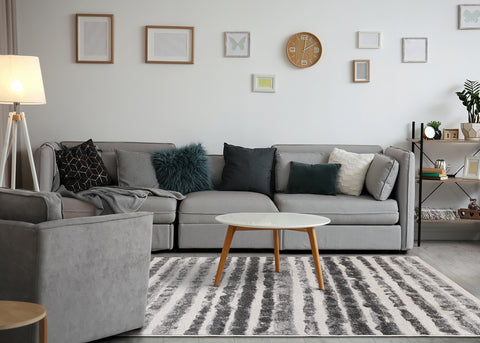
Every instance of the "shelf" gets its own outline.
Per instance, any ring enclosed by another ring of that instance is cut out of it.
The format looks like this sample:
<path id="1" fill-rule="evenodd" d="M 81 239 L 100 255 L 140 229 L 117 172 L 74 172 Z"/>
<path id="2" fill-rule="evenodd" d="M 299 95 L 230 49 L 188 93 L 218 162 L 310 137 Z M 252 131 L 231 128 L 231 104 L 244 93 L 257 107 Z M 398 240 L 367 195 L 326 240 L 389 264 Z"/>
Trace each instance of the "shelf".
<path id="1" fill-rule="evenodd" d="M 480 223 L 480 220 L 469 219 L 465 219 L 447 220 L 426 220 L 422 219 L 422 223 L 456 223 L 454 224 L 463 223 Z M 417 221 L 418 223 L 418 220 Z"/>
<path id="2" fill-rule="evenodd" d="M 469 179 L 456 177 L 454 178 L 449 178 L 445 180 L 438 180 L 426 179 L 422 179 L 422 182 L 425 183 L 459 183 L 457 182 L 466 183 L 480 183 L 480 180 L 476 179 Z M 416 182 L 418 183 L 419 182 L 419 178 L 416 178 Z"/>
<path id="3" fill-rule="evenodd" d="M 435 143 L 439 143 L 458 144 L 462 143 L 473 144 L 480 144 L 480 140 L 467 140 L 463 139 L 453 140 L 446 140 L 442 139 L 438 140 L 430 139 L 425 139 L 423 140 L 424 144 Z M 410 138 L 406 140 L 413 143 L 420 143 L 421 139 L 414 139 Z"/>

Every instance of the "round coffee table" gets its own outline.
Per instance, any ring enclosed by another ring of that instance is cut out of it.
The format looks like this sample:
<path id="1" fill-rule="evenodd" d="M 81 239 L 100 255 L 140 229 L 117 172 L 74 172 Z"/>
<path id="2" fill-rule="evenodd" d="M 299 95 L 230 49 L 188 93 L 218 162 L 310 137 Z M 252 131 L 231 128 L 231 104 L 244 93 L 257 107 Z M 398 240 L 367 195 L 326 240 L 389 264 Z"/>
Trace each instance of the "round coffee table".
<path id="1" fill-rule="evenodd" d="M 279 248 L 279 230 L 286 230 L 299 231 L 308 233 L 318 281 L 319 287 L 322 291 L 324 286 L 315 231 L 315 227 L 325 225 L 330 223 L 330 219 L 325 217 L 315 215 L 279 212 L 280 213 L 233 213 L 220 215 L 215 218 L 218 222 L 229 225 L 228 226 L 214 284 L 215 286 L 219 285 L 225 264 L 235 232 L 240 231 L 273 230 L 274 240 L 275 268 L 276 273 L 280 271 Z"/>
<path id="2" fill-rule="evenodd" d="M 25 302 L 11 301 L 0 301 L 0 330 L 13 329 L 39 322 L 39 343 L 47 343 L 48 339 L 48 328 L 46 310 L 44 306 L 37 304 Z"/>

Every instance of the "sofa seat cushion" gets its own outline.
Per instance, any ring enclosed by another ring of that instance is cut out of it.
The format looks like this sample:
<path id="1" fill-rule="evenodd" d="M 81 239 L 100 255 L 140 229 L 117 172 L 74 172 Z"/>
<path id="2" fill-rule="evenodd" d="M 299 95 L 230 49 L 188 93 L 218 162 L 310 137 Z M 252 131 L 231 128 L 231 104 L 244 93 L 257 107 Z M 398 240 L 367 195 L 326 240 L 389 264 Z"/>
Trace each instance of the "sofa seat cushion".
<path id="1" fill-rule="evenodd" d="M 174 222 L 176 217 L 177 200 L 173 198 L 162 197 L 156 196 L 148 196 L 144 203 L 140 207 L 137 211 L 154 212 L 153 223 L 156 224 L 170 224 Z"/>
<path id="2" fill-rule="evenodd" d="M 397 201 L 390 199 L 383 201 L 378 201 L 369 195 L 354 196 L 341 194 L 335 196 L 311 194 L 292 194 L 276 193 L 273 200 L 281 212 L 294 212 L 321 215 L 330 218 L 333 225 L 392 225 L 397 223 L 399 219 L 399 215 Z"/>
<path id="3" fill-rule="evenodd" d="M 239 212 L 278 212 L 277 208 L 271 199 L 266 195 L 254 192 L 238 191 L 201 191 L 187 194 L 186 199 L 181 201 L 179 208 L 179 223 L 184 224 L 204 223 L 205 224 L 216 223 L 215 217 L 221 214 Z"/>

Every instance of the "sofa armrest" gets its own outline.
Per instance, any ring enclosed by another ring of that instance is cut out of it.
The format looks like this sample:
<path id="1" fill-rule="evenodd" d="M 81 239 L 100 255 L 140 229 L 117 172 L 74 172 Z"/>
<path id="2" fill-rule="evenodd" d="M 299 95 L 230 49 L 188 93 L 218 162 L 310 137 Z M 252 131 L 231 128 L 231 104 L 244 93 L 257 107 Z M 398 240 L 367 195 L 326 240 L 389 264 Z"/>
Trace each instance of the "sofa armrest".
<path id="1" fill-rule="evenodd" d="M 31 301 L 45 305 L 49 312 L 49 331 L 56 336 L 59 342 L 89 341 L 137 328 L 142 326 L 145 313 L 149 271 L 153 218 L 153 214 L 148 212 L 131 213 L 50 221 L 37 224 L 0 220 L 0 268 L 0 299 Z"/>
<path id="2" fill-rule="evenodd" d="M 414 213 L 415 191 L 415 158 L 413 153 L 403 149 L 393 147 L 389 147 L 385 150 L 384 154 L 389 156 L 397 160 L 399 164 L 399 171 L 396 183 L 392 193 L 392 197 L 397 200 L 399 209 L 399 222 L 402 232 L 402 243 L 401 250 L 407 250 L 413 248 L 414 238 Z"/>
<path id="3" fill-rule="evenodd" d="M 59 183 L 58 177 L 56 177 L 58 172 L 55 156 L 55 150 L 58 144 L 53 142 L 49 142 L 43 144 L 36 150 L 34 155 L 38 180 L 39 184 L 40 191 L 47 191 L 49 192 L 58 188 L 59 184 L 56 186 L 56 181 Z"/>

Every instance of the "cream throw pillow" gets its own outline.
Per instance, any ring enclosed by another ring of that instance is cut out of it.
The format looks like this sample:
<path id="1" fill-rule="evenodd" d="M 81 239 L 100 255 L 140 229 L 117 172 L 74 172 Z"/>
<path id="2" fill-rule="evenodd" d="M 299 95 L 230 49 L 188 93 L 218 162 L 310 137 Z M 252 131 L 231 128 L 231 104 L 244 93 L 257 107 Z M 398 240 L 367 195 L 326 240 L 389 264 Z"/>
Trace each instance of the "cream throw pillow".
<path id="1" fill-rule="evenodd" d="M 338 174 L 337 183 L 337 189 L 339 193 L 358 196 L 361 194 L 364 184 L 367 171 L 374 157 L 374 154 L 359 154 L 345 151 L 345 150 L 334 148 L 329 158 L 328 163 L 337 163 L 342 164 Z"/>

